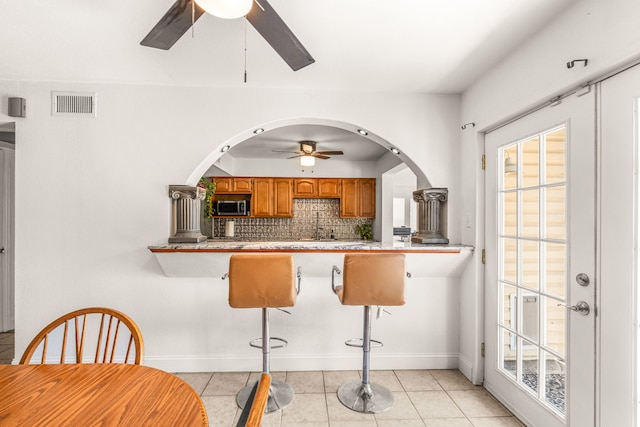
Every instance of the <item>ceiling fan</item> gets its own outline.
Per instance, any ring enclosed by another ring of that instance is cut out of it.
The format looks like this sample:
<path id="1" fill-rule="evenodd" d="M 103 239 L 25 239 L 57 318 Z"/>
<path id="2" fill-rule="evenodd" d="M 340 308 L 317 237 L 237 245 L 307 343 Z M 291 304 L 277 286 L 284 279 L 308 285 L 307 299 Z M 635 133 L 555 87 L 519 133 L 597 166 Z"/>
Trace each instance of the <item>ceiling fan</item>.
<path id="1" fill-rule="evenodd" d="M 336 150 L 332 151 L 316 151 L 316 141 L 300 141 L 300 151 L 282 151 L 274 150 L 274 152 L 292 153 L 297 155 L 286 158 L 291 159 L 300 157 L 303 158 L 311 158 L 328 159 L 334 155 L 344 155 L 343 151 Z"/>
<path id="2" fill-rule="evenodd" d="M 296 71 L 315 62 L 315 60 L 272 7 L 267 0 L 251 0 L 251 8 L 245 17 L 262 36 L 292 69 Z M 205 11 L 198 5 L 198 1 L 190 0 L 177 0 L 141 42 L 140 45 L 166 50 L 170 49 Z"/>

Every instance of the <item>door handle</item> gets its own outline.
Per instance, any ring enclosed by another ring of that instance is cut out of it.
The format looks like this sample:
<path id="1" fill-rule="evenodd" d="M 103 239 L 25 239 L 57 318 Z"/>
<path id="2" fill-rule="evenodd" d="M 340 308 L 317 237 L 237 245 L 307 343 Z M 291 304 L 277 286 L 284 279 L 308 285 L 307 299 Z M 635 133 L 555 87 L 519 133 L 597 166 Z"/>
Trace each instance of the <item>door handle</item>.
<path id="1" fill-rule="evenodd" d="M 586 316 L 590 313 L 590 308 L 589 304 L 584 301 L 579 301 L 573 306 L 568 306 L 564 304 L 557 304 L 557 306 L 562 306 L 568 309 Z"/>
<path id="2" fill-rule="evenodd" d="M 5 248 L 3 247 L 1 248 L 0 249 L 0 254 L 4 254 L 5 252 Z"/>

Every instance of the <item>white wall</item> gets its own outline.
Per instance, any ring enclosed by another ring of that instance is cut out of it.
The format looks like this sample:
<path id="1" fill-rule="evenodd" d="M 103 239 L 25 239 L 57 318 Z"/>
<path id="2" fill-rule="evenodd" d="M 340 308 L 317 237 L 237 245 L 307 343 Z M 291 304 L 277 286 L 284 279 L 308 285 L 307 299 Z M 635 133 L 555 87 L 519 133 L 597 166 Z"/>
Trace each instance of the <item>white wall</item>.
<path id="1" fill-rule="evenodd" d="M 590 80 L 619 65 L 640 57 L 640 34 L 638 30 L 638 12 L 640 6 L 636 0 L 583 0 L 573 6 L 492 69 L 463 94 L 462 122 L 476 122 L 474 131 L 478 131 L 489 125 L 499 122 L 543 101 L 549 100 L 560 93 Z M 571 70 L 565 65 L 569 60 L 587 58 L 590 64 L 584 68 L 579 62 Z M 474 132 L 462 132 L 466 136 Z"/>
<path id="2" fill-rule="evenodd" d="M 483 130 L 516 115 L 532 106 L 542 103 L 567 90 L 582 84 L 640 56 L 640 3 L 633 0 L 584 0 L 574 5 L 512 54 L 498 64 L 463 94 L 461 111 L 462 123 L 475 122 L 476 127 L 461 131 L 462 164 L 461 168 L 462 190 L 461 211 L 475 214 L 470 229 L 461 224 L 462 243 L 472 244 L 479 248 L 483 247 L 483 174 L 480 168 L 480 157 L 483 152 Z M 482 379 L 482 373 L 473 370 L 476 366 L 481 367 L 479 351 L 483 335 L 479 320 L 483 318 L 483 268 L 480 262 L 480 250 L 474 252 L 475 262 L 463 275 L 461 282 L 461 361 L 469 361 L 469 374 L 476 380 Z M 619 410 L 618 405 L 628 405 L 628 398 L 621 399 L 613 388 L 601 391 L 601 419 L 606 420 L 608 415 Z M 587 57 L 590 63 L 586 68 L 579 64 L 570 70 L 565 66 L 568 61 Z M 600 369 L 604 372 L 617 361 L 602 359 Z M 615 307 L 600 307 L 600 310 L 615 310 Z M 617 331 L 600 331 L 613 334 Z"/>
<path id="3" fill-rule="evenodd" d="M 279 176 L 288 177 L 369 177 L 374 178 L 378 175 L 375 161 L 366 161 L 352 162 L 333 159 L 330 162 L 321 160 L 316 160 L 316 165 L 312 167 L 301 167 L 299 161 L 274 159 L 270 159 L 266 161 L 262 159 L 240 159 L 236 158 L 234 162 L 233 176 L 271 176 L 275 177 Z"/>
<path id="4" fill-rule="evenodd" d="M 58 314 L 83 306 L 107 305 L 127 312 L 138 322 L 145 336 L 146 358 L 150 365 L 165 360 L 207 357 L 216 352 L 216 338 L 211 323 L 214 310 L 224 310 L 227 304 L 212 280 L 167 278 L 146 246 L 166 242 L 170 229 L 168 184 L 195 184 L 194 176 L 200 176 L 211 164 L 212 153 L 239 134 L 275 121 L 293 117 L 314 117 L 341 120 L 366 128 L 396 145 L 420 166 L 434 186 L 449 187 L 451 193 L 459 194 L 458 149 L 459 96 L 411 94 L 313 93 L 306 91 L 238 90 L 125 85 L 76 84 L 1 81 L 0 96 L 19 96 L 28 99 L 27 118 L 17 119 L 16 172 L 16 353 L 19 357 L 31 337 Z M 98 94 L 97 119 L 53 118 L 50 112 L 51 90 L 94 91 Z M 450 202 L 451 223 L 457 223 L 459 196 Z M 442 307 L 443 313 L 455 313 L 455 300 Z M 447 286 L 457 287 L 458 277 L 446 278 Z M 454 242 L 460 238 L 455 229 L 450 235 Z M 0 122 L 7 119 L 5 110 L 0 112 Z"/>
<path id="5" fill-rule="evenodd" d="M 465 247 L 458 254 L 429 254 L 407 253 L 406 268 L 412 277 L 406 281 L 407 303 L 400 307 L 388 307 L 393 316 L 384 315 L 372 325 L 374 337 L 384 342 L 385 346 L 372 352 L 372 365 L 379 369 L 450 369 L 458 366 L 458 275 L 472 253 Z M 301 267 L 303 277 L 300 292 L 290 317 L 274 310 L 270 316 L 272 333 L 291 341 L 287 349 L 272 352 L 272 369 L 277 370 L 356 370 L 362 367 L 362 352 L 345 346 L 343 341 L 362 333 L 362 307 L 345 307 L 340 305 L 336 297 L 331 291 L 331 265 L 342 266 L 343 254 L 337 253 L 298 252 L 293 254 L 296 267 Z M 255 370 L 259 365 L 259 352 L 248 347 L 247 342 L 259 333 L 259 310 L 236 310 L 214 301 L 227 301 L 228 281 L 219 279 L 228 269 L 229 253 L 156 253 L 165 272 L 172 277 L 208 277 L 213 309 L 201 314 L 211 335 L 218 339 L 214 342 L 203 343 L 216 349 L 201 356 L 174 354 L 151 362 L 164 369 L 209 371 L 232 370 Z M 336 283 L 342 283 L 342 276 L 337 276 Z M 180 342 L 191 337 L 187 336 L 177 338 Z"/>
<path id="6" fill-rule="evenodd" d="M 413 199 L 413 193 L 417 188 L 416 176 L 413 173 L 409 168 L 406 168 L 394 175 L 394 180 L 393 197 L 404 200 L 404 221 L 394 226 L 405 226 L 415 230 L 417 227 L 417 204 Z"/>

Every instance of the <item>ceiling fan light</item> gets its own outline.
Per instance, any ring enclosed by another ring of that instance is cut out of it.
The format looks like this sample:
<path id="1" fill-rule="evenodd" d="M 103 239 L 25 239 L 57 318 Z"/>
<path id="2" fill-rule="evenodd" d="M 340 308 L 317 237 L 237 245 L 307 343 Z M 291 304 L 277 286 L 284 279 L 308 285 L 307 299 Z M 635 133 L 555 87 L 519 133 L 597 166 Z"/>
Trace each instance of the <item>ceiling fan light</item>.
<path id="1" fill-rule="evenodd" d="M 315 165 L 315 159 L 313 156 L 305 155 L 300 157 L 300 162 L 301 166 L 306 166 L 310 167 Z"/>
<path id="2" fill-rule="evenodd" d="M 316 143 L 313 141 L 304 141 L 300 142 L 300 147 L 301 151 L 305 153 L 305 155 L 309 155 L 315 151 Z"/>
<path id="3" fill-rule="evenodd" d="M 254 0 L 194 0 L 198 5 L 208 13 L 220 18 L 227 19 L 236 19 L 245 16 L 251 9 Z"/>

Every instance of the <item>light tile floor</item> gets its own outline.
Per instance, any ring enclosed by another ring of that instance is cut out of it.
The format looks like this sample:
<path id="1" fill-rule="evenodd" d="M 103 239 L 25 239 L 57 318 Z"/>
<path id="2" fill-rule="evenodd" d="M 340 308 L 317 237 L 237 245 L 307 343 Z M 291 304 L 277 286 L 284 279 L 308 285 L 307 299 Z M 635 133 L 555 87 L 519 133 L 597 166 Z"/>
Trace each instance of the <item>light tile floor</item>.
<path id="1" fill-rule="evenodd" d="M 345 381 L 360 378 L 361 371 L 349 371 L 273 372 L 273 378 L 290 383 L 296 392 L 293 403 L 282 410 L 265 416 L 262 426 L 304 427 L 523 427 L 521 423 L 483 388 L 472 384 L 458 370 L 399 370 L 395 371 L 371 371 L 371 381 L 385 386 L 394 393 L 395 403 L 388 411 L 374 415 L 357 413 L 343 406 L 337 398 L 336 389 Z M 240 414 L 234 395 L 247 383 L 258 379 L 259 373 L 238 372 L 228 373 L 180 373 L 176 374 L 194 388 L 202 398 L 208 413 L 211 427 L 234 427 Z M 10 364 L 14 356 L 14 332 L 0 333 L 0 364 Z"/>
<path id="2" fill-rule="evenodd" d="M 385 386 L 393 392 L 395 399 L 394 406 L 386 412 L 375 414 L 361 414 L 344 407 L 337 398 L 336 391 L 340 383 L 360 377 L 360 371 L 273 372 L 273 378 L 290 383 L 296 392 L 293 403 L 281 411 L 265 415 L 262 426 L 332 427 L 523 427 L 521 423 L 483 388 L 472 384 L 458 370 L 398 370 L 394 371 L 371 371 L 371 381 Z M 247 382 L 258 380 L 258 373 L 209 373 L 177 373 L 179 377 L 189 383 L 201 396 L 209 415 L 210 426 L 234 427 L 240 414 L 235 402 L 235 395 Z"/>

